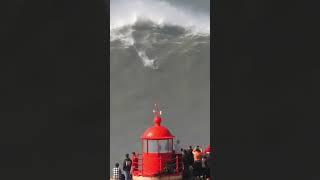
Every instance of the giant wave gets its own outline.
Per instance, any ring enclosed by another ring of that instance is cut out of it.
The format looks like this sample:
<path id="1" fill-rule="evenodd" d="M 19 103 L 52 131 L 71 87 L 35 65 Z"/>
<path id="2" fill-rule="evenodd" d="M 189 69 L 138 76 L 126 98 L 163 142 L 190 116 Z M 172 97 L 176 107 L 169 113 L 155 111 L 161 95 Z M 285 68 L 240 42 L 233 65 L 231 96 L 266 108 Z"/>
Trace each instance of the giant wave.
<path id="1" fill-rule="evenodd" d="M 178 9 L 175 7 L 164 1 L 146 0 L 138 0 L 136 1 L 128 1 L 124 4 L 118 3 L 112 3 L 111 6 L 110 31 L 110 42 L 111 49 L 120 48 L 132 48 L 136 53 L 145 67 L 149 67 L 153 69 L 158 69 L 162 61 L 172 53 L 177 53 L 181 52 L 181 47 L 184 47 L 182 51 L 186 52 L 194 46 L 203 43 L 209 43 L 210 35 L 210 21 L 209 16 L 184 9 Z"/>

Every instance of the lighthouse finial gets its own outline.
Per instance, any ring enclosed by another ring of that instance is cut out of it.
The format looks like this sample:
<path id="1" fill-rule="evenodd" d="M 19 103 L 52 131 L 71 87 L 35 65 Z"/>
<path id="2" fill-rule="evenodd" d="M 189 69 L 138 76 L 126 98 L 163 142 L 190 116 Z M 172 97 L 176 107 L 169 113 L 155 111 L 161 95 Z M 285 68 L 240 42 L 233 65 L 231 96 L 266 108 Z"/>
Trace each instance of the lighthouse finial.
<path id="1" fill-rule="evenodd" d="M 154 115 L 155 113 L 154 121 L 156 125 L 160 125 L 161 121 L 161 116 L 160 118 L 161 112 L 160 110 L 159 112 L 159 108 L 157 104 L 155 104 L 155 109 L 153 111 Z"/>
<path id="2" fill-rule="evenodd" d="M 156 116 L 160 116 L 162 113 L 163 112 L 159 110 L 159 107 L 156 103 L 155 106 L 155 110 L 154 108 L 153 112 Z"/>

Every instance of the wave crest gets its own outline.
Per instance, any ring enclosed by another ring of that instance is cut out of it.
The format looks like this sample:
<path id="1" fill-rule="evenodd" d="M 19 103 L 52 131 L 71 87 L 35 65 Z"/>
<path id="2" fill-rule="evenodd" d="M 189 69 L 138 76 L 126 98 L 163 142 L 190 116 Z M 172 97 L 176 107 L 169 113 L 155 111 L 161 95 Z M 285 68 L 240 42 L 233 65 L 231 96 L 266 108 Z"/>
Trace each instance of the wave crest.
<path id="1" fill-rule="evenodd" d="M 133 25 L 142 20 L 146 20 L 150 21 L 159 26 L 168 25 L 180 26 L 191 30 L 195 33 L 210 33 L 210 16 L 201 12 L 197 12 L 185 9 L 175 7 L 168 3 L 164 1 L 158 0 L 136 0 L 128 1 L 120 0 L 111 1 L 110 8 L 110 30 L 116 29 L 121 27 Z"/>

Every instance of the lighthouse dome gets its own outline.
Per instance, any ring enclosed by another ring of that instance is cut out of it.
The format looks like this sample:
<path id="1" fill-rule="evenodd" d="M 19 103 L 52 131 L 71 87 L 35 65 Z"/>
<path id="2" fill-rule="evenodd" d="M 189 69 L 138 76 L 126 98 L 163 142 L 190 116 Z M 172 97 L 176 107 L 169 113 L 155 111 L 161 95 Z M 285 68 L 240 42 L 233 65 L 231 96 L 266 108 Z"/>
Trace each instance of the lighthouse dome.
<path id="1" fill-rule="evenodd" d="M 171 134 L 171 133 L 167 128 L 163 126 L 159 126 L 155 125 L 155 126 L 149 128 L 145 131 L 141 137 L 143 139 L 170 139 L 175 137 Z"/>
<path id="2" fill-rule="evenodd" d="M 141 137 L 143 139 L 170 139 L 175 137 L 171 134 L 171 132 L 166 127 L 162 126 L 161 125 L 161 118 L 159 113 L 156 113 L 156 116 L 154 118 L 154 126 L 150 127 L 145 131 Z"/>

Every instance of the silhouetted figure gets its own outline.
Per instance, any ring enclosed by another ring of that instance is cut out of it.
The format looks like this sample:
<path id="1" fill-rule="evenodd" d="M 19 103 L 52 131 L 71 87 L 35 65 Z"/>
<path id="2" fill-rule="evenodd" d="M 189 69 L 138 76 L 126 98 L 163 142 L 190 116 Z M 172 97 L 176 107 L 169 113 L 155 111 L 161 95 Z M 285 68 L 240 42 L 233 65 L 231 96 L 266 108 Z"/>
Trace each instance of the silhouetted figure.
<path id="1" fill-rule="evenodd" d="M 193 165 L 194 161 L 193 155 L 192 151 L 193 152 L 192 146 L 189 146 L 189 149 L 187 151 L 188 156 L 187 154 L 188 158 L 188 162 L 190 162 L 187 164 L 192 165 Z"/>
<path id="2" fill-rule="evenodd" d="M 190 158 L 188 157 L 188 153 L 186 149 L 184 149 L 182 155 L 182 159 L 184 167 L 183 174 L 183 179 L 187 179 L 190 178 L 190 174 L 191 175 L 189 170 L 190 164 L 190 160 L 189 160 Z"/>
<path id="3" fill-rule="evenodd" d="M 206 173 L 206 178 L 209 179 L 211 178 L 211 174 L 210 167 L 212 164 L 214 159 L 212 158 L 214 158 L 212 153 L 210 152 L 211 153 L 207 153 L 206 166 L 207 166 Z"/>
<path id="4" fill-rule="evenodd" d="M 170 173 L 174 173 L 176 170 L 176 153 L 174 149 L 172 152 L 172 154 L 170 164 Z"/>
<path id="5" fill-rule="evenodd" d="M 125 177 L 125 180 L 129 180 L 131 179 L 131 175 L 130 173 L 132 164 L 132 160 L 129 158 L 129 154 L 126 154 L 125 157 L 126 157 L 124 161 L 123 162 L 123 169 Z"/>
<path id="6" fill-rule="evenodd" d="M 208 160 L 209 162 L 209 157 L 206 155 L 205 154 L 202 158 L 202 173 L 201 173 L 203 178 L 206 179 L 210 177 L 209 170 L 209 164 Z"/>
<path id="7" fill-rule="evenodd" d="M 183 168 L 183 162 L 182 157 L 182 153 L 178 154 L 176 154 L 176 158 L 178 158 L 178 171 L 181 172 L 182 172 Z M 181 152 L 183 152 L 182 150 Z"/>

